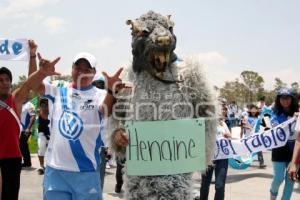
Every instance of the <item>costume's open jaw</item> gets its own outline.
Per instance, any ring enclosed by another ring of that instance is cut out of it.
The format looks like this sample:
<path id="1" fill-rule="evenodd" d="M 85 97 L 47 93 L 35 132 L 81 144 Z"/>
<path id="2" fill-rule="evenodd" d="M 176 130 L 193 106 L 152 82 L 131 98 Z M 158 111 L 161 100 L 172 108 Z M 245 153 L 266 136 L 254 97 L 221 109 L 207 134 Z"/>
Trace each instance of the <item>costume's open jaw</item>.
<path id="1" fill-rule="evenodd" d="M 133 67 L 133 70 L 138 73 L 142 71 L 146 71 L 158 80 L 167 83 L 175 83 L 179 81 L 171 75 L 170 76 L 172 63 L 178 59 L 174 51 L 176 47 L 176 37 L 173 32 L 174 23 L 170 19 L 170 15 L 166 16 L 159 15 L 152 12 L 150 12 L 134 20 L 127 20 L 126 24 L 131 26 L 132 34 Z"/>

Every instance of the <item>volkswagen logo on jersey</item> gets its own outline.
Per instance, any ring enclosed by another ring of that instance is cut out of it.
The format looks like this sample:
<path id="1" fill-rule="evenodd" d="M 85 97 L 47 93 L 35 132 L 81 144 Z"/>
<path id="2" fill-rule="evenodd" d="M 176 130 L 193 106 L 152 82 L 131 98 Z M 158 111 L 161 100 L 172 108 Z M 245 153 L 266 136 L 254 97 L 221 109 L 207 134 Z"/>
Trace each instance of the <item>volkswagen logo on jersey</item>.
<path id="1" fill-rule="evenodd" d="M 70 140 L 77 140 L 81 134 L 83 130 L 83 124 L 82 120 L 76 113 L 65 110 L 62 114 L 59 120 L 59 130 L 62 135 L 66 138 Z"/>

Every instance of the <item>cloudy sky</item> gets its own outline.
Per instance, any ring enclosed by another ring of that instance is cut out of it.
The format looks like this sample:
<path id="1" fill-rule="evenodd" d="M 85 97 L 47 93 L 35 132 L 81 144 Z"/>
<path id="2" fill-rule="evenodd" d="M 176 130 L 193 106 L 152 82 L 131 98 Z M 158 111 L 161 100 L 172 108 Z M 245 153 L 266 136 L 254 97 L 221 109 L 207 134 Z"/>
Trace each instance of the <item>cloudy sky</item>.
<path id="1" fill-rule="evenodd" d="M 196 55 L 205 66 L 210 81 L 215 85 L 221 86 L 227 80 L 235 80 L 243 70 L 252 70 L 257 72 L 265 78 L 265 87 L 270 88 L 274 85 L 274 78 L 278 77 L 288 83 L 300 80 L 300 28 L 299 24 L 300 14 L 300 1 L 294 0 L 228 0 L 224 1 L 210 0 L 185 1 L 179 0 L 131 0 L 125 1 L 109 0 L 87 0 L 83 1 L 65 0 L 0 0 L 0 38 L 33 38 L 39 45 L 38 51 L 47 58 L 52 59 L 58 56 L 63 57 L 57 65 L 57 71 L 66 74 L 70 74 L 72 59 L 75 54 L 81 51 L 87 51 L 93 53 L 98 58 L 98 71 L 104 70 L 113 73 L 117 68 L 131 61 L 130 37 L 130 27 L 125 24 L 126 19 L 135 19 L 150 9 L 165 15 L 171 14 L 175 24 L 174 31 L 178 39 L 176 52 L 181 56 Z M 6 65 L 13 71 L 15 81 L 19 76 L 27 73 L 27 63 L 19 61 L 9 62 L 0 61 L 0 66 Z"/>

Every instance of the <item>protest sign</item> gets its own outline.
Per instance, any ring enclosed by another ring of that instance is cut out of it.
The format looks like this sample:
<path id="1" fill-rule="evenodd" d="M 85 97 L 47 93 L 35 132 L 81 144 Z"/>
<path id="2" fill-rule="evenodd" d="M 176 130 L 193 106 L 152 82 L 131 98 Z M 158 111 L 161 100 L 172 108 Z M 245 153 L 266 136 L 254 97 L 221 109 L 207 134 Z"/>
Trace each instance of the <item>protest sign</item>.
<path id="1" fill-rule="evenodd" d="M 127 146 L 126 153 L 128 175 L 151 175 L 164 175 L 184 173 L 192 172 L 205 169 L 206 165 L 205 158 L 205 126 L 204 119 L 197 118 L 199 119 L 186 119 L 182 120 L 160 121 L 134 122 L 126 122 L 125 126 L 127 134 L 129 135 L 130 141 L 129 145 Z"/>

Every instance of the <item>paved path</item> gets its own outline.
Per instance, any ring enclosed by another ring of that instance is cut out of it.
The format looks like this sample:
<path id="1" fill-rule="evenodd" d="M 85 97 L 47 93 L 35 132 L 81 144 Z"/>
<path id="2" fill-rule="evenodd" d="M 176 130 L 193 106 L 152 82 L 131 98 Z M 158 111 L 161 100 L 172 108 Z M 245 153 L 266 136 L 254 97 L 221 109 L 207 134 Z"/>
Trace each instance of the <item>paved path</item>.
<path id="1" fill-rule="evenodd" d="M 258 163 L 254 162 L 252 166 L 247 169 L 242 171 L 234 170 L 229 168 L 226 187 L 226 200 L 269 200 L 269 189 L 272 177 L 272 169 L 270 159 L 270 152 L 266 152 L 264 155 L 266 161 L 267 167 L 266 169 L 260 169 L 257 167 Z M 22 170 L 21 179 L 20 200 L 38 200 L 42 199 L 42 182 L 43 176 L 38 175 L 36 170 L 38 166 L 38 161 L 36 155 L 32 155 L 33 164 L 33 168 L 24 170 Z M 114 189 L 115 181 L 114 177 L 115 173 L 115 167 L 107 170 L 104 187 L 104 200 L 118 200 L 123 199 L 122 196 L 114 193 Z M 200 181 L 200 175 L 195 172 L 194 177 L 195 182 L 193 188 L 195 193 L 199 193 Z M 291 200 L 300 200 L 300 187 L 297 182 L 295 186 L 294 192 Z M 211 185 L 210 190 L 210 198 L 208 199 L 213 199 L 214 191 L 214 187 L 215 186 Z M 280 195 L 282 192 L 282 186 L 280 189 Z"/>

